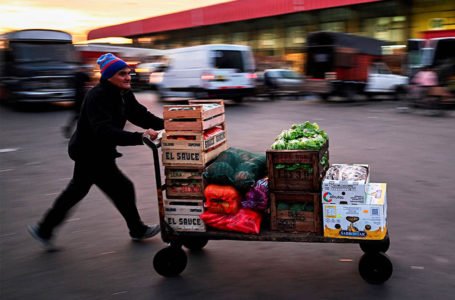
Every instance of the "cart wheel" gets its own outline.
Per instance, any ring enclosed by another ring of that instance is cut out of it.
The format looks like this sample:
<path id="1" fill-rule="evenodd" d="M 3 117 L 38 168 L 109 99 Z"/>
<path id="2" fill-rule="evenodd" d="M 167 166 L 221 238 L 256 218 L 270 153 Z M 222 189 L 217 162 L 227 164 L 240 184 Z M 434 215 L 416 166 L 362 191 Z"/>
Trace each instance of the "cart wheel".
<path id="1" fill-rule="evenodd" d="M 390 246 L 390 239 L 387 235 L 383 240 L 375 241 L 371 240 L 367 241 L 363 241 L 359 243 L 360 247 L 364 253 L 377 252 L 381 252 L 386 253 Z"/>
<path id="2" fill-rule="evenodd" d="M 183 244 L 187 249 L 195 251 L 200 250 L 206 246 L 208 242 L 208 240 L 203 238 L 190 238 L 192 239 L 185 240 L 183 243 Z"/>
<path id="3" fill-rule="evenodd" d="M 388 256 L 383 253 L 378 252 L 376 253 L 365 253 L 361 258 L 359 262 L 359 272 L 362 278 L 367 282 L 373 284 L 381 284 L 388 280 L 391 276 L 393 271 L 393 266 Z"/>
<path id="4" fill-rule="evenodd" d="M 173 277 L 179 275 L 185 268 L 187 264 L 187 257 L 185 252 L 179 247 L 169 246 L 159 251 L 154 257 L 153 264 L 155 269 L 157 273 L 165 277 Z"/>

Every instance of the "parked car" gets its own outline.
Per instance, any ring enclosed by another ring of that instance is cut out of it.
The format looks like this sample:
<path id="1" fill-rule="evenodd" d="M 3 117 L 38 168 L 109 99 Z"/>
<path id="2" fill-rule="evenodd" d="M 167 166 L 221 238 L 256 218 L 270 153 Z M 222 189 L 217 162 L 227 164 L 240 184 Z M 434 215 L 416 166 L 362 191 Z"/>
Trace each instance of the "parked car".
<path id="1" fill-rule="evenodd" d="M 269 69 L 257 73 L 256 96 L 264 96 L 272 98 L 289 95 L 300 96 L 302 93 L 303 88 L 304 80 L 303 76 L 292 70 L 286 69 Z"/>

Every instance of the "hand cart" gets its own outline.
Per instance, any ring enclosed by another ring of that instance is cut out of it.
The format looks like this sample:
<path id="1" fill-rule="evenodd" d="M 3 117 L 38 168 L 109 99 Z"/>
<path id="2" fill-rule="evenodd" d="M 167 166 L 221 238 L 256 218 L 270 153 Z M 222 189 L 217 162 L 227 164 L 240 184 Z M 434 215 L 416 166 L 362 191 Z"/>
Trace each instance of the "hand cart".
<path id="1" fill-rule="evenodd" d="M 358 270 L 362 278 L 369 283 L 378 284 L 382 283 L 388 280 L 392 274 L 393 270 L 393 264 L 385 253 L 389 249 L 390 243 L 389 234 L 382 240 L 371 240 L 343 239 L 329 238 L 313 233 L 302 232 L 298 233 L 292 233 L 273 231 L 262 229 L 258 235 L 208 229 L 206 232 L 192 232 L 176 231 L 165 221 L 163 192 L 166 190 L 166 185 L 162 184 L 160 160 L 158 150 L 161 146 L 161 139 L 153 141 L 147 138 L 143 138 L 144 143 L 152 150 L 153 154 L 158 204 L 162 240 L 169 245 L 156 253 L 153 262 L 154 268 L 158 274 L 167 277 L 172 277 L 177 276 L 186 268 L 187 262 L 187 255 L 182 246 L 190 250 L 196 251 L 201 249 L 206 246 L 209 240 L 232 240 L 255 241 L 294 242 L 323 243 L 358 243 L 361 249 L 364 253 L 359 262 Z"/>

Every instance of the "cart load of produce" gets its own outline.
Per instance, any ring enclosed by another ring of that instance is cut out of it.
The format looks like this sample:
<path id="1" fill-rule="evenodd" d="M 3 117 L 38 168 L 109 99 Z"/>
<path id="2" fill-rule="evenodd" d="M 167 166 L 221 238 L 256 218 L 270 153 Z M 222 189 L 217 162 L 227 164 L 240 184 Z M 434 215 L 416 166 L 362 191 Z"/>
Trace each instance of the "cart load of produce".
<path id="1" fill-rule="evenodd" d="M 292 125 L 290 129 L 284 130 L 277 136 L 271 147 L 274 150 L 320 150 L 328 141 L 328 136 L 326 132 L 320 128 L 318 124 L 306 121 L 304 123 Z M 285 169 L 288 171 L 292 171 L 300 169 L 305 169 L 310 173 L 312 166 L 309 164 L 304 164 L 297 163 L 293 164 L 279 164 L 275 165 L 275 168 L 280 169 Z M 321 160 L 321 165 L 324 167 L 328 166 L 328 158 L 326 153 Z"/>
<path id="2" fill-rule="evenodd" d="M 256 181 L 265 177 L 267 172 L 266 162 L 266 158 L 265 154 L 258 154 L 235 148 L 230 148 L 220 153 L 214 162 L 207 167 L 204 172 L 203 175 L 208 184 L 229 185 L 234 186 L 242 195 L 248 191 L 256 182 Z"/>

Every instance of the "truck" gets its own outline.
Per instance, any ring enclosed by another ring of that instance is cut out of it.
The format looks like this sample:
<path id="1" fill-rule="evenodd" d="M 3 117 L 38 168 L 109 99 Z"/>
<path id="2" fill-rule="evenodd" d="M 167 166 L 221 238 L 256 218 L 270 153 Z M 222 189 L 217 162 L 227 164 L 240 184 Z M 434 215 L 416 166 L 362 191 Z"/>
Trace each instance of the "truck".
<path id="1" fill-rule="evenodd" d="M 401 99 L 405 95 L 409 77 L 392 73 L 383 60 L 382 47 L 388 45 L 387 41 L 345 33 L 321 31 L 310 33 L 307 38 L 306 50 L 307 54 L 304 89 L 307 93 L 316 94 L 326 101 L 331 96 L 339 96 L 354 100 L 358 94 L 371 98 L 376 95 L 389 94 Z"/>
<path id="2" fill-rule="evenodd" d="M 214 98 L 230 99 L 239 102 L 245 97 L 254 95 L 255 91 L 255 79 L 256 79 L 254 59 L 250 47 L 241 45 L 221 44 L 211 44 L 186 47 L 166 50 L 164 54 L 168 62 L 168 66 L 163 74 L 161 83 L 158 86 L 162 98 L 173 97 L 187 97 L 199 99 Z"/>
<path id="3" fill-rule="evenodd" d="M 78 68 L 78 57 L 73 46 L 71 34 L 62 31 L 42 29 L 29 29 L 10 32 L 0 36 L 0 62 L 0 93 L 1 99 L 12 103 L 21 102 L 43 102 L 74 101 L 75 90 L 74 85 L 74 75 Z"/>

